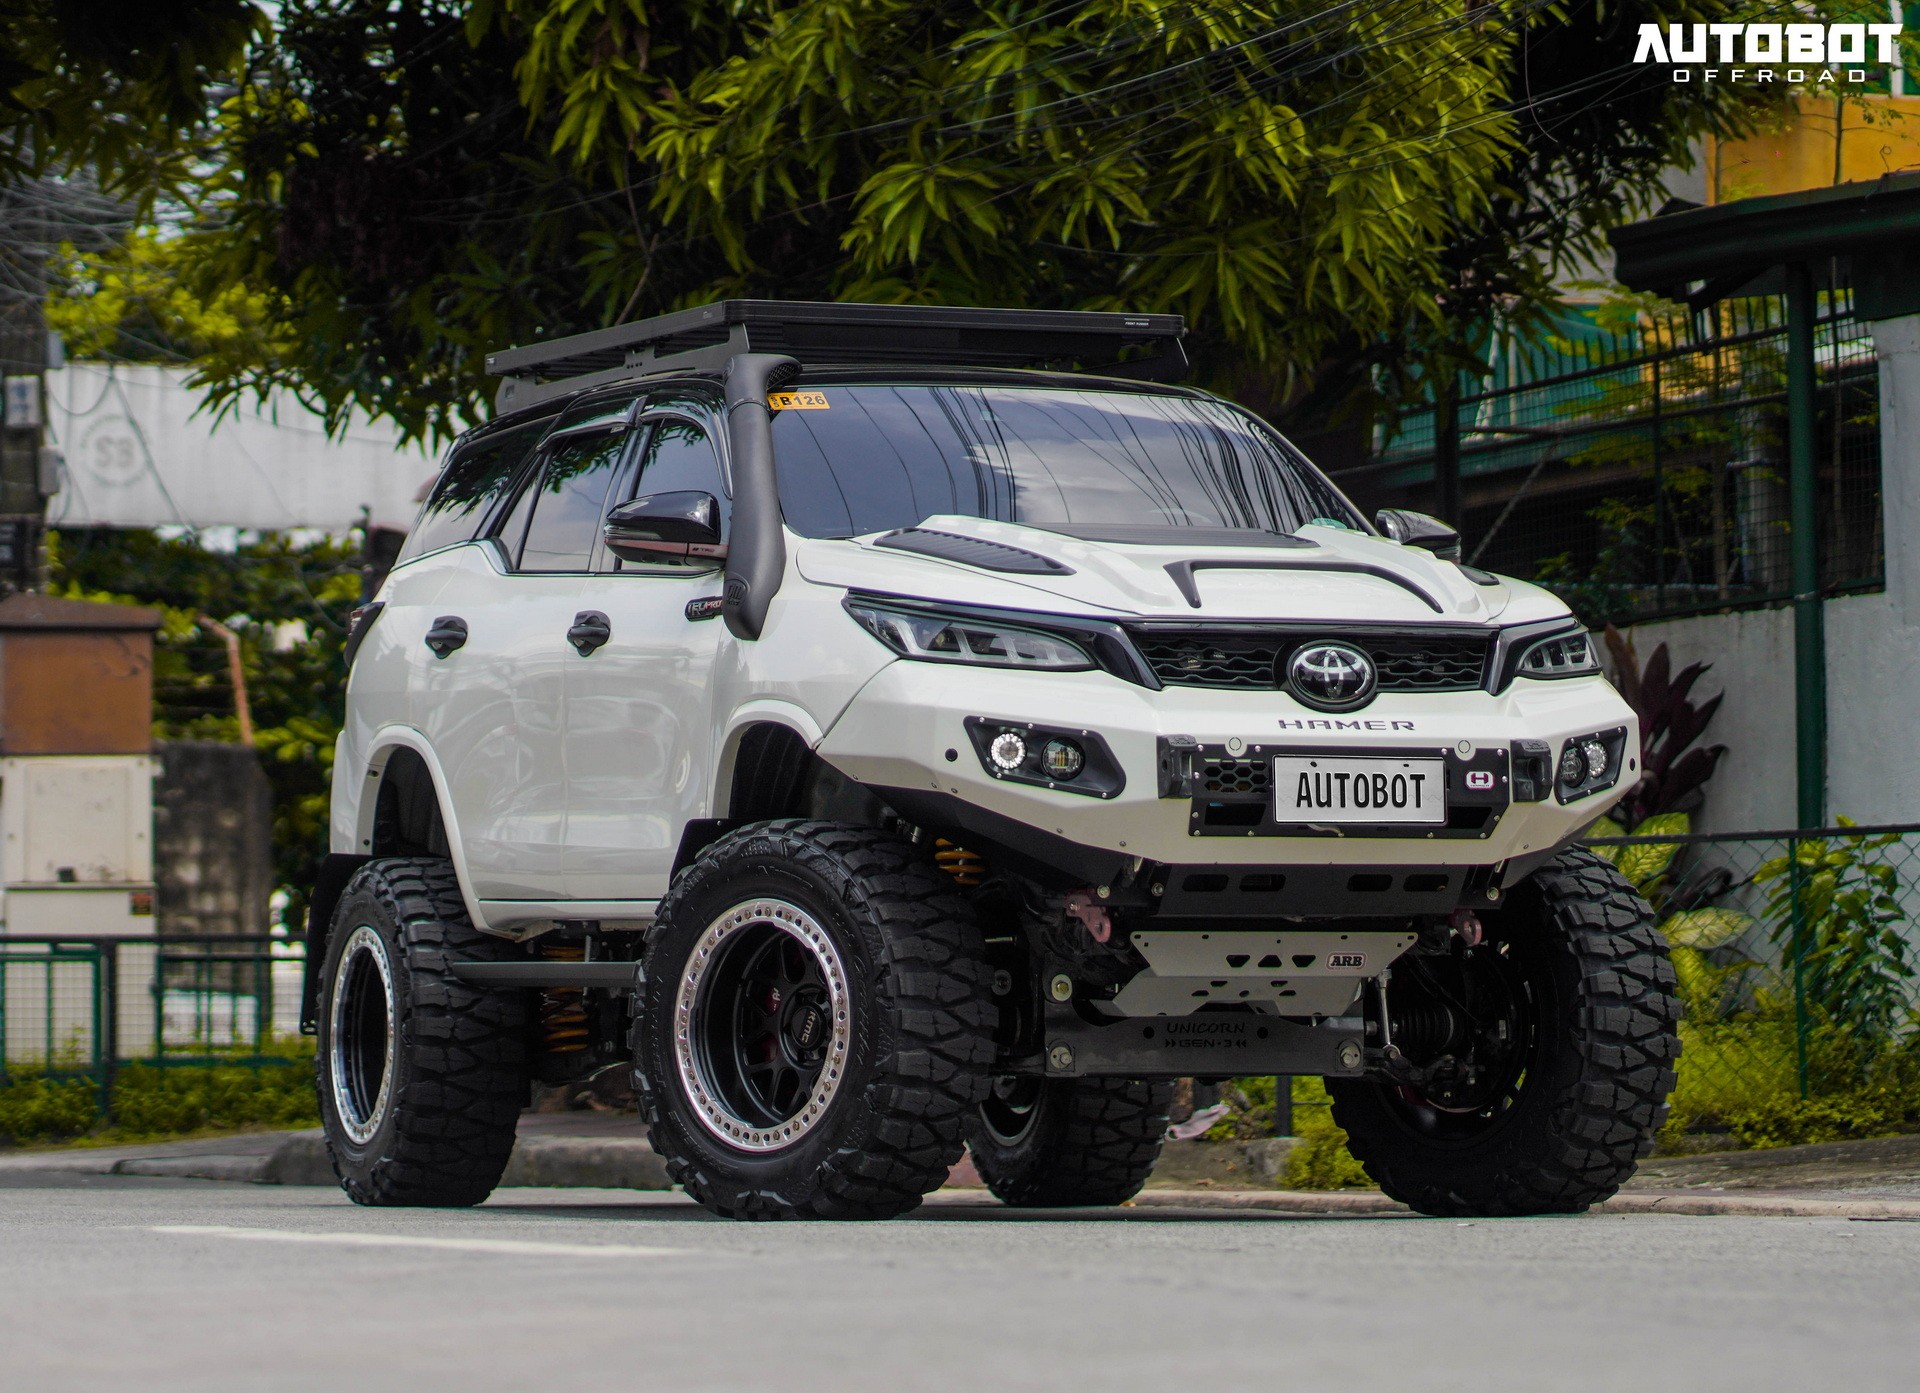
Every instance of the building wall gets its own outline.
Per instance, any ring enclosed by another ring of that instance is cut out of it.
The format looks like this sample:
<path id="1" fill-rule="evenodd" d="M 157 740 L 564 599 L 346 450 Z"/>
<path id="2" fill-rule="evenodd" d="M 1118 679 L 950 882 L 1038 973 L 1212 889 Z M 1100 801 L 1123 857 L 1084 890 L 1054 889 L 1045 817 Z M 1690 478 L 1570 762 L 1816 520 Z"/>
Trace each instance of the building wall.
<path id="1" fill-rule="evenodd" d="M 237 744 L 196 740 L 158 743 L 160 774 L 155 788 L 154 833 L 159 926 L 162 936 L 257 935 L 269 932 L 269 898 L 273 889 L 271 789 L 254 750 Z"/>
<path id="2" fill-rule="evenodd" d="M 348 530 L 366 520 L 376 527 L 407 528 L 414 518 L 418 497 L 436 472 L 436 459 L 417 444 L 403 444 L 394 425 L 355 414 L 330 436 L 322 418 L 283 392 L 262 403 L 246 401 L 220 417 L 203 410 L 203 393 L 189 386 L 190 369 L 77 361 L 47 374 L 48 439 L 63 455 L 58 491 L 47 504 L 52 527 L 151 527 Z"/>
<path id="3" fill-rule="evenodd" d="M 1794 192 L 1846 182 L 1875 180 L 1885 174 L 1920 167 L 1920 96 L 1874 96 L 1844 102 L 1809 95 L 1799 99 L 1797 113 L 1772 130 L 1737 141 L 1707 140 L 1704 161 L 1706 202 L 1715 204 L 1743 198 Z"/>
<path id="4" fill-rule="evenodd" d="M 1696 660 L 1713 664 L 1694 691 L 1701 697 L 1723 690 L 1726 698 L 1702 742 L 1729 747 L 1708 787 L 1697 831 L 1781 830 L 1795 825 L 1796 786 L 1793 614 L 1781 608 L 1643 624 L 1628 631 L 1643 663 L 1661 641 L 1668 643 L 1675 671 Z M 1920 631 L 1900 624 L 1885 593 L 1835 598 L 1827 603 L 1829 816 L 1845 815 L 1860 823 L 1920 822 Z"/>

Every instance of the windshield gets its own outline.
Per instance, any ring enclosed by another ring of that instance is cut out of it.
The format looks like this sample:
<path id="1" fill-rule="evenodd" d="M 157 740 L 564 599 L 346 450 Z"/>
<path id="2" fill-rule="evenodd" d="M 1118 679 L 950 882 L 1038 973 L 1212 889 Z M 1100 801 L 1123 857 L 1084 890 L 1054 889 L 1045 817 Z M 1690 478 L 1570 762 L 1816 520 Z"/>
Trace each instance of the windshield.
<path id="1" fill-rule="evenodd" d="M 772 423 L 780 497 L 788 527 L 807 537 L 846 537 L 913 526 L 936 514 L 959 514 L 1061 530 L 1140 525 L 1246 529 L 1288 533 L 1317 518 L 1364 530 L 1364 526 L 1335 488 L 1301 454 L 1246 412 L 1216 400 L 1113 391 L 991 386 L 862 385 L 817 387 L 785 395 Z"/>

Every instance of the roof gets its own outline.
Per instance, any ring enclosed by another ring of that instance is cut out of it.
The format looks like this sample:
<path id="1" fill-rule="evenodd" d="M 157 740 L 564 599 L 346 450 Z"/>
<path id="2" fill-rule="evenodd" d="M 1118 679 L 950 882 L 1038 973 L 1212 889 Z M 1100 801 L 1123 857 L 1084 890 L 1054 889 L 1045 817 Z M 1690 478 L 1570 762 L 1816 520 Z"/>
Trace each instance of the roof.
<path id="1" fill-rule="evenodd" d="M 163 621 L 159 611 L 144 607 L 61 598 L 35 594 L 17 593 L 0 600 L 0 632 L 30 630 L 53 631 L 150 631 L 158 629 Z"/>
<path id="2" fill-rule="evenodd" d="M 1652 291 L 1701 305 L 1725 297 L 1774 266 L 1845 256 L 1853 261 L 1853 278 L 1861 317 L 1878 319 L 1920 311 L 1920 197 L 1920 173 L 1907 173 L 1875 180 L 1670 212 L 1609 232 L 1616 255 L 1616 278 L 1633 290 Z M 1689 295 L 1686 287 L 1703 281 L 1702 289 Z"/>
<path id="3" fill-rule="evenodd" d="M 505 377 L 496 401 L 502 414 L 563 391 L 668 371 L 719 370 L 734 353 L 761 352 L 791 355 L 808 368 L 847 364 L 1022 368 L 1049 366 L 1169 380 L 1185 374 L 1184 318 L 1175 315 L 740 299 L 723 301 L 642 321 L 490 354 L 487 372 Z"/>

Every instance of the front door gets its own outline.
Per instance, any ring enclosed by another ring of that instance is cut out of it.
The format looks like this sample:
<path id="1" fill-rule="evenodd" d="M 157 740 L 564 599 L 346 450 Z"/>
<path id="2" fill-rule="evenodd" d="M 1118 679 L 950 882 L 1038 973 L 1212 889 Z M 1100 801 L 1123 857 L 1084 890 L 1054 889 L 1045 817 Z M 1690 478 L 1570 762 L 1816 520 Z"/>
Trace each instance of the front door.
<path id="1" fill-rule="evenodd" d="M 716 563 L 670 564 L 624 562 L 603 551 L 581 592 L 580 609 L 605 615 L 609 632 L 605 645 L 568 663 L 566 880 L 570 897 L 589 900 L 653 899 L 665 894 L 683 827 L 689 819 L 706 816 L 711 772 L 715 668 L 721 644 L 732 642 L 711 603 L 721 595 L 722 571 Z M 644 419 L 639 462 L 609 506 L 648 494 L 688 490 L 706 491 L 721 501 L 723 520 L 730 510 L 705 414 L 688 402 L 655 410 Z"/>

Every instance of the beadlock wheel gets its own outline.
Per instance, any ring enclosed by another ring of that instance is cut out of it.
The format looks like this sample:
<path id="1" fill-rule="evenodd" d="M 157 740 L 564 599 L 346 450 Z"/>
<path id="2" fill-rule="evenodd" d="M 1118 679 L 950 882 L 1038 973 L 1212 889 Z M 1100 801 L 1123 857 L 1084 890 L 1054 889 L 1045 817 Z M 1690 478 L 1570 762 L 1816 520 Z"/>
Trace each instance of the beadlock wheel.
<path id="1" fill-rule="evenodd" d="M 339 958 L 331 988 L 330 1073 L 334 1103 L 341 1128 L 355 1144 L 366 1145 L 378 1129 L 392 1095 L 395 1055 L 397 1010 L 392 969 L 383 940 L 371 926 L 359 925 L 350 933 Z"/>
<path id="2" fill-rule="evenodd" d="M 710 924 L 689 955 L 675 995 L 674 1048 L 679 1077 L 698 1119 L 712 1136 L 733 1147 L 757 1153 L 779 1149 L 804 1138 L 821 1121 L 845 1077 L 853 1024 L 846 970 L 835 944 L 816 920 L 801 908 L 782 900 L 758 899 L 737 906 Z"/>

